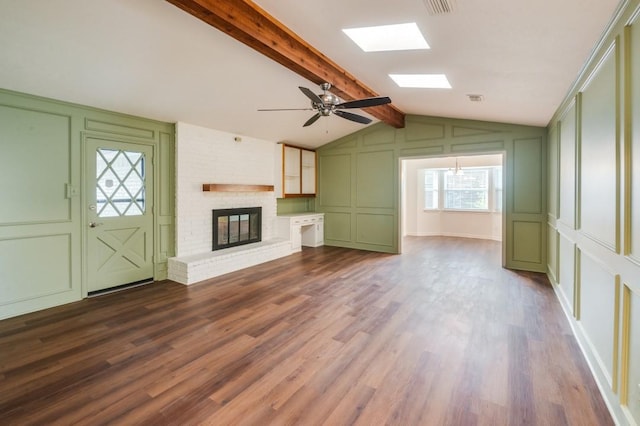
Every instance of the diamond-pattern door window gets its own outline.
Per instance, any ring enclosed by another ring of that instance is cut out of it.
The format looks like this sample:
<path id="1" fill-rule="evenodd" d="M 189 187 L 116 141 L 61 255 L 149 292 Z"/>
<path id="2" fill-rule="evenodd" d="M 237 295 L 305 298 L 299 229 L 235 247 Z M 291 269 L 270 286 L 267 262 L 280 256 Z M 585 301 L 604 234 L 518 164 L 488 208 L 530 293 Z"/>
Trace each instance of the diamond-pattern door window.
<path id="1" fill-rule="evenodd" d="M 98 217 L 110 217 L 143 215 L 145 211 L 145 158 L 143 153 L 139 152 L 98 148 L 96 154 L 96 200 Z"/>

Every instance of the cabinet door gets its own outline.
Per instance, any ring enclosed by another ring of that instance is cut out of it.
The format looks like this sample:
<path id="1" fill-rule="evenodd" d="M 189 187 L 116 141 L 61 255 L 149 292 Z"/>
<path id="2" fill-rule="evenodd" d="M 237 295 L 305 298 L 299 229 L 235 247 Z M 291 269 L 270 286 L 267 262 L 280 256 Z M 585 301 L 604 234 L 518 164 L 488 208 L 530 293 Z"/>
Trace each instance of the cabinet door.
<path id="1" fill-rule="evenodd" d="M 316 246 L 319 246 L 324 245 L 324 224 L 322 221 L 316 224 Z"/>
<path id="2" fill-rule="evenodd" d="M 302 150 L 301 153 L 302 168 L 301 173 L 301 189 L 303 194 L 316 194 L 316 154 L 314 151 Z"/>
<path id="3" fill-rule="evenodd" d="M 300 149 L 288 146 L 284 146 L 284 194 L 301 194 L 301 160 Z"/>

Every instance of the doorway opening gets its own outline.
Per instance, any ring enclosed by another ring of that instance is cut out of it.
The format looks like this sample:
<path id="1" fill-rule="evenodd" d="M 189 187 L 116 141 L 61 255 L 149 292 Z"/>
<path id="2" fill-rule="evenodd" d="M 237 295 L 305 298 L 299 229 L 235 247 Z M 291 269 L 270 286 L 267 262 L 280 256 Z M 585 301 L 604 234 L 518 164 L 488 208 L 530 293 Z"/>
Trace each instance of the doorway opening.
<path id="1" fill-rule="evenodd" d="M 400 248 L 405 237 L 411 236 L 424 237 L 437 236 L 469 238 L 498 241 L 502 244 L 502 264 L 505 264 L 503 237 L 505 231 L 504 208 L 505 201 L 504 180 L 504 151 L 499 153 L 437 157 L 401 158 L 400 199 Z"/>

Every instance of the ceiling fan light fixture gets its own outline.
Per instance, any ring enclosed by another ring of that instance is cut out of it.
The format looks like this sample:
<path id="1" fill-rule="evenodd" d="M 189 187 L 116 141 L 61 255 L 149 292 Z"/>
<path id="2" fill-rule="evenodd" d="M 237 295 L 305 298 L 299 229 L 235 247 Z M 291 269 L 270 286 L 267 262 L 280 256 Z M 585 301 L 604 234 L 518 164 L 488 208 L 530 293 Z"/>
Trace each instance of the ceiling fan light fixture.
<path id="1" fill-rule="evenodd" d="M 367 98 L 357 99 L 351 101 L 343 102 L 335 95 L 327 91 L 332 87 L 329 83 L 321 83 L 322 94 L 316 94 L 306 87 L 298 86 L 302 92 L 311 102 L 311 108 L 292 108 L 260 109 L 257 111 L 281 111 L 304 110 L 314 110 L 317 112 L 303 124 L 303 128 L 309 126 L 318 120 L 322 116 L 327 116 L 334 114 L 344 119 L 362 124 L 369 124 L 372 120 L 367 117 L 345 111 L 343 109 L 362 108 L 368 108 L 391 103 L 391 98 L 384 96 L 380 96 Z"/>
<path id="2" fill-rule="evenodd" d="M 343 29 L 342 31 L 356 43 L 363 51 L 368 52 L 410 50 L 429 49 L 430 47 L 415 22 L 411 23 L 399 24 Z"/>
<path id="3" fill-rule="evenodd" d="M 441 88 L 450 89 L 451 86 L 445 74 L 389 74 L 389 76 L 399 87 L 408 88 Z"/>

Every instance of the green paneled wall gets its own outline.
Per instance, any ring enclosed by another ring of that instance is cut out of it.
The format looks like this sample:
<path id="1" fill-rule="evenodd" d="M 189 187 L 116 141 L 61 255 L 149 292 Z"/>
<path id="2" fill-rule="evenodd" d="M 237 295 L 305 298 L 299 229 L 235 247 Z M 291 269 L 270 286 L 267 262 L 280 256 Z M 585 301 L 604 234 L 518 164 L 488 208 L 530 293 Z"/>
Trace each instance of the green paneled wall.
<path id="1" fill-rule="evenodd" d="M 83 199 L 84 182 L 82 141 L 89 137 L 115 138 L 132 142 L 143 141 L 154 146 L 154 279 L 166 279 L 167 258 L 174 255 L 174 125 L 8 91 L 0 90 L 0 207 L 0 319 L 81 299 L 87 292 L 85 271 L 83 267 L 86 261 L 86 206 Z"/>
<path id="2" fill-rule="evenodd" d="M 307 197 L 297 197 L 293 198 L 285 198 L 277 199 L 277 214 L 289 214 L 296 213 L 313 212 L 315 207 L 315 199 Z"/>
<path id="3" fill-rule="evenodd" d="M 638 247 L 640 243 L 640 172 L 640 72 L 640 0 L 620 2 L 617 16 L 600 40 L 580 75 L 552 119 L 548 129 L 550 139 L 548 181 L 551 207 L 548 215 L 549 247 L 548 275 L 574 330 L 601 390 L 618 424 L 640 424 L 640 259 Z"/>
<path id="4" fill-rule="evenodd" d="M 395 129 L 380 123 L 335 141 L 318 149 L 318 196 L 316 200 L 316 211 L 325 212 L 325 244 L 393 253 L 399 252 L 399 236 L 400 159 L 435 156 L 449 156 L 495 152 L 506 152 L 505 173 L 505 216 L 506 220 L 505 245 L 506 266 L 517 269 L 546 271 L 546 242 L 547 238 L 546 219 L 546 128 L 418 116 L 407 116 L 405 129 Z"/>

